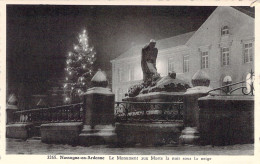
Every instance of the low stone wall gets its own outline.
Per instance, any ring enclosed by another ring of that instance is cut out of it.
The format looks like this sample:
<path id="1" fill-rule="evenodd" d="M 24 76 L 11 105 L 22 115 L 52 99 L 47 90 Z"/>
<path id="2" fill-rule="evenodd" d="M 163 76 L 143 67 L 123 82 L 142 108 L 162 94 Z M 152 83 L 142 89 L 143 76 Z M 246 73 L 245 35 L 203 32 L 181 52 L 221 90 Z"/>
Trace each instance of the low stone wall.
<path id="1" fill-rule="evenodd" d="M 198 103 L 200 109 L 199 114 L 199 125 L 198 130 L 199 128 L 200 138 L 201 144 L 224 145 L 236 144 L 253 143 L 254 141 L 254 96 L 207 96 L 205 97 L 199 98 Z"/>
<path id="2" fill-rule="evenodd" d="M 178 142 L 179 137 L 183 128 L 183 123 L 180 123 L 176 122 L 174 123 L 116 123 L 116 130 L 118 142 L 119 145 L 134 145 L 138 143 L 140 143 L 144 145 L 152 145 L 173 144 L 177 144 Z"/>
<path id="3" fill-rule="evenodd" d="M 21 139 L 25 140 L 33 136 L 30 135 L 32 134 L 31 132 L 33 129 L 34 128 L 32 124 L 23 124 L 19 123 L 21 124 L 12 124 L 6 125 L 6 137 L 9 138 Z"/>
<path id="4" fill-rule="evenodd" d="M 56 123 L 42 124 L 40 128 L 41 128 L 41 141 L 45 143 L 59 143 L 74 144 L 78 144 L 79 136 L 79 134 L 82 128 L 83 124 L 82 122 L 70 122 L 68 123 Z"/>

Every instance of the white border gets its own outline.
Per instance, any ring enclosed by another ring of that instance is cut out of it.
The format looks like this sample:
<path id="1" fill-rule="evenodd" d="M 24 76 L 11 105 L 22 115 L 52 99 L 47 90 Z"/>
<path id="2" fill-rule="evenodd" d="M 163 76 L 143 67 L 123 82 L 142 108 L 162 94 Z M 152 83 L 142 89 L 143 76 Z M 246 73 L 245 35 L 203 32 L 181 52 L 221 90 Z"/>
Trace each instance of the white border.
<path id="1" fill-rule="evenodd" d="M 142 5 L 168 5 L 201 6 L 245 6 L 256 5 L 255 23 L 256 25 L 255 30 L 255 61 L 260 61 L 259 57 L 260 48 L 259 31 L 256 30 L 259 29 L 260 23 L 260 14 L 259 10 L 260 6 L 260 2 L 252 0 L 192 0 L 157 0 L 159 1 L 151 0 L 124 0 L 126 1 L 110 0 L 106 1 L 102 0 L 90 0 L 86 1 L 80 0 L 76 1 L 68 0 L 67 1 L 61 0 L 44 0 L 40 1 L 26 0 L 0 0 L 0 72 L 1 70 L 0 77 L 1 80 L 0 85 L 0 106 L 1 104 L 0 113 L 0 125 L 1 123 L 0 132 L 0 157 L 1 155 L 0 163 L 15 162 L 23 163 L 27 162 L 42 163 L 51 162 L 59 163 L 80 162 L 89 163 L 93 162 L 98 163 L 106 161 L 95 161 L 85 160 L 81 161 L 63 160 L 46 160 L 47 156 L 45 155 L 5 155 L 5 119 L 6 85 L 6 17 L 6 4 L 46 4 L 55 5 L 59 4 L 74 5 Z M 259 127 L 260 123 L 259 119 L 260 113 L 258 106 L 259 104 L 260 106 L 259 95 L 256 93 L 260 93 L 259 91 L 260 79 L 259 68 L 256 63 L 255 74 L 256 76 L 255 83 L 255 147 L 254 156 L 221 156 L 207 155 L 213 158 L 209 163 L 221 163 L 219 162 L 231 163 L 231 162 L 244 164 L 259 163 L 260 160 L 259 155 L 260 151 L 259 147 L 260 139 Z M 154 162 L 179 163 L 185 163 L 187 162 L 181 161 L 165 161 L 167 160 L 159 161 L 149 161 L 151 160 L 145 162 L 154 163 Z M 107 161 L 105 162 L 121 163 L 144 162 L 142 161 L 118 161 Z M 188 163 L 204 163 L 201 161 L 195 161 L 193 160 Z M 188 155 L 177 155 L 180 156 L 190 156 Z M 109 156 L 103 155 L 107 158 Z"/>

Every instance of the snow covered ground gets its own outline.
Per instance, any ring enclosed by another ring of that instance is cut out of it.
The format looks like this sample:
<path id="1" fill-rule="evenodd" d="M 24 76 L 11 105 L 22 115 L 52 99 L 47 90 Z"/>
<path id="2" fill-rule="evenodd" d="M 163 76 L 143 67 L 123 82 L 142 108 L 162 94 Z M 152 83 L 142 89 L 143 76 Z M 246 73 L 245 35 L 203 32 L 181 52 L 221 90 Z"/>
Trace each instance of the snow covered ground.
<path id="1" fill-rule="evenodd" d="M 156 147 L 145 147 L 139 146 L 124 148 L 115 148 L 109 147 L 105 145 L 99 145 L 87 147 L 80 146 L 76 146 L 57 144 L 47 144 L 43 143 L 39 140 L 31 139 L 25 141 L 14 139 L 6 139 L 6 154 L 65 154 L 69 155 L 73 154 L 82 155 L 88 154 L 90 155 L 92 154 L 101 155 L 254 155 L 254 144 L 248 144 L 225 146 L 217 146 L 213 147 L 209 145 L 207 146 L 189 146 L 191 145 L 180 146 L 168 145 Z"/>

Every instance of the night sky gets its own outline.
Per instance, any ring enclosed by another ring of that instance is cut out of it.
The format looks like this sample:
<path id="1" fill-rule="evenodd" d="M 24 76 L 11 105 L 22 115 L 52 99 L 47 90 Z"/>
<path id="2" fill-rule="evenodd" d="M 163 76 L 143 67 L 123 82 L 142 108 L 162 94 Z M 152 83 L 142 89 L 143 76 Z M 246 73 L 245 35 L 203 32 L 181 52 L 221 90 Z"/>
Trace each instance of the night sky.
<path id="1" fill-rule="evenodd" d="M 24 94 L 44 94 L 50 86 L 50 82 L 53 78 L 58 77 L 64 79 L 64 71 L 66 56 L 68 52 L 72 49 L 79 32 L 86 28 L 89 34 L 90 44 L 94 46 L 97 53 L 97 60 L 95 64 L 95 69 L 102 68 L 100 69 L 110 72 L 112 67 L 110 61 L 118 56 L 132 46 L 138 44 L 144 44 L 152 38 L 157 40 L 196 30 L 197 30 L 213 11 L 217 7 L 172 7 L 156 6 L 152 7 L 130 6 L 61 6 L 39 5 L 35 6 L 23 5 L 9 5 L 7 8 L 7 74 L 8 94 L 21 91 Z"/>

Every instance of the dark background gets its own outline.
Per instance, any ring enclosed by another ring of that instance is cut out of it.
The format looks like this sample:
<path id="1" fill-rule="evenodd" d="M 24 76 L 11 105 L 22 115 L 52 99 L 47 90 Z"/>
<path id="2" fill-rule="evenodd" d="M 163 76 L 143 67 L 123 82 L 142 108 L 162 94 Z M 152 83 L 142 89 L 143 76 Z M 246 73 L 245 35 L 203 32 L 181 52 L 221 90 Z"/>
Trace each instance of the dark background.
<path id="1" fill-rule="evenodd" d="M 8 5 L 7 10 L 7 96 L 12 93 L 23 95 L 44 94 L 58 79 L 62 80 L 65 78 L 64 71 L 66 56 L 68 52 L 72 49 L 79 32 L 86 28 L 89 35 L 90 44 L 94 46 L 97 53 L 97 60 L 95 64 L 95 71 L 99 68 L 107 72 L 111 76 L 111 65 L 110 61 L 118 56 L 132 46 L 138 44 L 144 44 L 152 38 L 157 40 L 196 30 L 197 30 L 213 11 L 217 7 L 209 7 L 159 6 L 82 6 L 20 5 Z"/>

